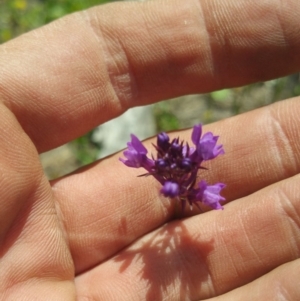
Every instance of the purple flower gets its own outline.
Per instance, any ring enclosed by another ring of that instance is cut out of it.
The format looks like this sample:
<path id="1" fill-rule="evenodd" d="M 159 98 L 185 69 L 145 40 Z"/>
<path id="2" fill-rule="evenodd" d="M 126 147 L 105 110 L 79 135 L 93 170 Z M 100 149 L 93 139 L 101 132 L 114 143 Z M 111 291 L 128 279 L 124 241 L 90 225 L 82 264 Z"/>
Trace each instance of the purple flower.
<path id="1" fill-rule="evenodd" d="M 222 145 L 217 145 L 218 136 L 214 136 L 211 132 L 205 133 L 202 137 L 202 124 L 194 126 L 192 133 L 192 141 L 195 146 L 191 147 L 186 143 L 178 138 L 174 138 L 171 142 L 168 135 L 163 132 L 157 135 L 157 145 L 154 146 L 157 152 L 156 156 L 152 156 L 152 160 L 147 157 L 147 150 L 136 136 L 131 135 L 131 140 L 128 144 L 128 149 L 123 152 L 126 159 L 119 158 L 126 166 L 137 168 L 142 167 L 149 172 L 143 175 L 152 175 L 161 183 L 162 187 L 160 191 L 164 196 L 176 199 L 181 203 L 183 210 L 187 202 L 192 207 L 200 202 L 215 209 L 224 209 L 219 203 L 225 199 L 220 196 L 220 191 L 226 186 L 220 182 L 214 185 L 208 185 L 203 179 L 195 189 L 199 170 L 206 170 L 201 165 L 204 161 L 213 159 L 224 152 Z"/>
<path id="2" fill-rule="evenodd" d="M 195 160 L 199 161 L 200 162 L 204 160 L 209 160 L 213 159 L 219 155 L 224 153 L 223 146 L 221 145 L 217 145 L 218 136 L 214 136 L 211 132 L 205 133 L 201 139 L 202 131 L 202 125 L 200 124 L 195 126 L 194 126 L 192 134 L 192 140 L 196 147 L 195 151 L 193 155 Z"/>
<path id="3" fill-rule="evenodd" d="M 192 138 L 193 143 L 197 146 L 199 144 L 202 133 L 202 124 L 198 124 L 193 127 L 192 135 L 191 139 Z"/>
<path id="4" fill-rule="evenodd" d="M 178 196 L 180 191 L 180 188 L 178 184 L 174 182 L 168 181 L 166 181 L 163 186 L 161 190 L 161 192 L 164 196 L 173 198 Z"/>
<path id="5" fill-rule="evenodd" d="M 204 204 L 209 206 L 214 209 L 223 209 L 223 206 L 221 206 L 220 201 L 224 201 L 225 199 L 224 197 L 220 196 L 220 192 L 225 186 L 225 184 L 221 183 L 217 183 L 213 185 L 207 185 L 206 181 L 202 180 L 198 185 L 199 188 L 197 192 L 196 199 Z"/>
<path id="6" fill-rule="evenodd" d="M 149 171 L 153 165 L 154 161 L 148 158 L 147 155 L 148 151 L 147 150 L 141 142 L 135 135 L 131 134 L 131 142 L 127 142 L 128 149 L 123 152 L 124 156 L 128 159 L 127 160 L 120 158 L 119 160 L 125 164 L 126 166 L 131 167 L 137 168 L 142 167 Z"/>
<path id="7" fill-rule="evenodd" d="M 202 160 L 209 160 L 213 159 L 219 155 L 224 153 L 223 146 L 221 145 L 217 145 L 218 136 L 214 136 L 210 131 L 203 136 L 198 145 L 197 150 L 198 154 L 204 159 Z"/>
<path id="8" fill-rule="evenodd" d="M 164 132 L 163 132 L 157 135 L 157 145 L 160 149 L 165 150 L 167 150 L 168 149 L 170 145 L 169 140 L 169 136 Z"/>

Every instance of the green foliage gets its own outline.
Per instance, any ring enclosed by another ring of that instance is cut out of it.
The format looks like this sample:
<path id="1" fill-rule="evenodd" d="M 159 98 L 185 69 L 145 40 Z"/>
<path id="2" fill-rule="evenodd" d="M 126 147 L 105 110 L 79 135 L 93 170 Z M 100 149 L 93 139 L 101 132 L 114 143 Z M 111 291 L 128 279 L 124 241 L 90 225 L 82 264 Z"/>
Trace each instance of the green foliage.
<path id="1" fill-rule="evenodd" d="M 99 152 L 100 146 L 92 141 L 91 137 L 93 133 L 93 131 L 92 131 L 87 134 L 78 138 L 71 142 L 71 145 L 74 150 L 76 158 L 80 166 L 81 165 L 85 165 L 95 161 L 97 159 Z"/>
<path id="2" fill-rule="evenodd" d="M 210 93 L 210 97 L 211 96 L 213 100 L 220 102 L 226 101 L 230 95 L 230 90 L 228 89 L 225 89 L 216 91 Z"/>
<path id="3" fill-rule="evenodd" d="M 178 119 L 175 115 L 171 110 L 170 108 L 170 104 L 167 102 L 163 102 L 156 104 L 154 107 L 154 114 L 156 122 L 158 132 L 165 131 L 170 131 L 179 129 L 180 127 Z"/>
<path id="4" fill-rule="evenodd" d="M 0 0 L 0 43 L 5 42 L 25 32 L 41 26 L 67 14 L 88 8 L 92 6 L 109 2 L 109 0 L 14 0 L 2 1 Z"/>

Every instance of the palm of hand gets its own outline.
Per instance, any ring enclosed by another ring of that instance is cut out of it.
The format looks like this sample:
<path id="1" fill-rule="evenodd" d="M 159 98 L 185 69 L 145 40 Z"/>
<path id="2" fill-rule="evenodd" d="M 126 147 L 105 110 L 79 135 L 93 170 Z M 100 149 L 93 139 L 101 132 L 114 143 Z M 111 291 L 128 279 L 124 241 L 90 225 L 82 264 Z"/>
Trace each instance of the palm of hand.
<path id="1" fill-rule="evenodd" d="M 296 301 L 299 294 L 294 285 L 299 273 L 299 240 L 298 171 L 300 164 L 298 122 L 299 100 L 291 100 L 211 125 L 207 129 L 219 134 L 227 155 L 217 160 L 218 168 L 207 172 L 206 180 L 211 182 L 222 181 L 227 184 L 226 199 L 231 201 L 222 212 L 210 212 L 174 221 L 174 204 L 159 195 L 157 183 L 149 178 L 137 179 L 138 172 L 124 168 L 115 155 L 66 177 L 49 183 L 42 171 L 36 149 L 41 152 L 70 140 L 128 107 L 186 93 L 191 93 L 198 89 L 199 80 L 211 76 L 209 67 L 203 69 L 201 57 L 188 51 L 184 57 L 174 42 L 172 31 L 165 35 L 174 66 L 182 70 L 182 63 L 189 65 L 192 55 L 201 62 L 201 68 L 191 75 L 186 67 L 179 80 L 172 72 L 166 75 L 162 70 L 169 70 L 169 61 L 159 54 L 154 58 L 143 51 L 146 46 L 134 40 L 119 52 L 106 30 L 105 15 L 101 28 L 107 43 L 99 47 L 95 34 L 98 9 L 90 10 L 90 23 L 81 15 L 73 15 L 64 26 L 50 25 L 50 30 L 22 37 L 1 48 L 0 64 L 5 75 L 0 77 L 3 87 L 0 110 L 1 145 L 0 154 L 0 195 L 1 249 L 0 292 L 2 300 L 138 300 L 200 300 L 212 297 L 222 300 L 272 300 L 286 289 Z M 113 80 L 123 79 L 121 70 L 98 54 L 103 51 L 117 51 L 115 58 L 122 60 L 119 55 L 128 51 L 126 58 L 134 68 L 129 77 L 136 73 L 136 83 L 140 88 L 139 102 L 125 93 Z M 232 82 L 227 83 L 228 73 L 220 75 L 224 85 L 238 85 L 253 81 L 253 71 L 262 69 L 259 61 L 254 64 L 240 57 L 240 47 L 231 49 L 240 61 L 231 65 L 251 71 L 237 82 L 233 69 Z M 299 61 L 282 55 L 281 43 L 278 47 L 274 41 L 273 59 L 287 58 L 280 71 L 272 65 L 266 72 L 270 74 L 285 74 L 300 65 Z M 43 77 L 35 76 L 42 70 L 47 70 L 50 90 L 43 89 Z M 300 47 L 290 31 L 290 48 L 284 49 L 288 53 Z M 256 53 L 261 44 L 248 43 L 247 54 Z M 48 35 L 55 47 L 44 50 L 43 38 Z M 178 12 L 172 10 L 169 17 L 175 28 L 179 17 Z M 63 76 L 59 65 L 47 59 L 50 55 L 54 62 L 68 62 Z M 207 80 L 199 90 L 219 89 L 223 86 L 210 86 Z M 124 34 L 122 24 L 116 23 L 116 32 L 120 34 L 117 40 Z M 171 88 L 159 84 L 167 79 L 175 81 Z M 183 139 L 190 138 L 190 130 L 180 134 Z M 289 23 L 291 27 L 300 26 L 297 18 Z M 157 52 L 155 40 L 146 44 Z M 103 104 L 94 94 L 94 88 L 104 99 Z M 136 51 L 143 57 L 144 65 L 138 59 L 140 55 L 128 56 Z M 148 83 L 145 67 L 151 74 L 152 83 Z M 194 45 L 207 36 L 195 36 Z M 98 71 L 109 64 L 109 72 Z M 74 32 L 82 43 L 75 43 Z M 10 88 L 13 77 L 16 89 Z M 82 44 L 90 50 L 87 56 Z M 249 119 L 254 127 L 249 132 Z M 65 60 L 78 56 L 81 60 Z M 116 99 L 117 93 L 118 105 L 110 99 Z M 163 23 L 155 28 L 165 28 Z M 36 50 L 32 50 L 32 45 L 38 45 Z M 86 30 L 81 36 L 82 25 Z M 155 9 L 152 3 L 148 9 Z M 24 77 L 27 85 L 23 88 Z"/>
<path id="2" fill-rule="evenodd" d="M 44 300 L 74 300 L 76 295 L 79 299 L 112 300 L 121 298 L 135 300 L 161 300 L 167 295 L 172 300 L 204 298 L 227 291 L 251 281 L 287 261 L 297 258 L 297 244 L 291 243 L 289 237 L 295 236 L 296 228 L 291 222 L 300 219 L 291 206 L 297 199 L 292 189 L 298 182 L 298 177 L 286 180 L 226 206 L 223 212 L 215 211 L 168 223 L 174 214 L 174 204 L 159 196 L 157 184 L 149 178 L 136 178 L 136 171 L 128 170 L 119 163 L 116 156 L 95 164 L 84 170 L 49 184 L 42 173 L 33 145 L 15 122 L 10 121 L 18 130 L 14 136 L 23 147 L 24 152 L 17 148 L 11 149 L 12 138 L 7 136 L 2 144 L 10 153 L 1 153 L 5 158 L 19 158 L 15 164 L 18 182 L 3 181 L 7 189 L 1 193 L 8 205 L 2 213 L 2 291 L 4 300 L 22 300 L 25 291 L 28 301 L 45 294 Z M 235 182 L 240 189 L 228 193 L 229 200 L 249 187 L 242 182 L 236 183 L 241 172 L 236 168 L 241 162 L 250 164 L 253 158 L 244 158 L 233 163 L 235 172 L 228 178 L 229 184 Z M 231 169 L 230 164 L 231 148 L 228 154 L 218 161 L 223 171 Z M 134 283 L 134 287 L 119 296 L 114 287 L 130 287 L 130 283 Z M 260 185 L 266 185 L 253 176 L 248 175 L 254 189 Z M 287 194 L 290 202 L 278 195 L 278 190 Z M 240 139 L 233 149 L 245 144 L 246 140 Z M 267 164 L 267 158 L 261 158 L 261 164 Z M 144 298 L 138 294 L 138 290 L 143 291 Z M 217 284 L 221 289 L 213 289 Z"/>

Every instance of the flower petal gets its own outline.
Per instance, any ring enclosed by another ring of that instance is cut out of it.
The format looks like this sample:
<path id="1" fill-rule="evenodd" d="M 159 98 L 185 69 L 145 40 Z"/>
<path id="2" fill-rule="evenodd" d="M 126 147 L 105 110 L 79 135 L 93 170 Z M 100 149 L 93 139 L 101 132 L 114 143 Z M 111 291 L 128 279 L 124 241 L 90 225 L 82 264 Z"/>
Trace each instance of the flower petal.
<path id="1" fill-rule="evenodd" d="M 200 138 L 202 134 L 202 124 L 198 124 L 193 127 L 192 136 L 191 136 L 193 143 L 197 146 L 200 140 Z"/>
<path id="2" fill-rule="evenodd" d="M 161 192 L 164 196 L 169 197 L 173 197 L 171 198 L 178 196 L 180 191 L 180 187 L 179 187 L 178 183 L 170 181 L 166 181 L 163 186 L 161 190 Z"/>
<path id="3" fill-rule="evenodd" d="M 220 192 L 226 185 L 222 183 L 217 183 L 213 185 L 207 185 L 207 183 L 203 180 L 198 184 L 199 188 L 197 195 L 197 200 L 202 202 L 202 203 L 211 207 L 211 208 L 219 210 L 219 209 L 223 209 L 223 207 L 220 203 L 220 202 L 225 200 L 225 198 L 219 195 Z"/>
<path id="4" fill-rule="evenodd" d="M 144 145 L 142 143 L 135 135 L 131 134 L 131 142 L 127 143 L 138 152 L 142 154 L 147 154 L 148 152 Z"/>
<path id="5" fill-rule="evenodd" d="M 147 150 L 142 143 L 135 135 L 131 134 L 131 141 L 127 143 L 128 147 L 128 149 L 123 152 L 123 154 L 126 158 L 127 160 L 120 158 L 119 160 L 125 164 L 126 166 L 131 167 L 137 168 L 142 167 L 149 171 L 154 164 L 154 161 L 150 159 L 146 156 L 148 152 Z"/>
<path id="6" fill-rule="evenodd" d="M 221 145 L 217 145 L 217 141 L 219 137 L 220 136 L 213 136 L 212 132 L 207 132 L 209 133 L 204 134 L 202 138 L 201 138 L 197 148 L 198 154 L 203 160 L 209 160 L 213 159 L 219 155 L 224 153 L 223 146 Z"/>

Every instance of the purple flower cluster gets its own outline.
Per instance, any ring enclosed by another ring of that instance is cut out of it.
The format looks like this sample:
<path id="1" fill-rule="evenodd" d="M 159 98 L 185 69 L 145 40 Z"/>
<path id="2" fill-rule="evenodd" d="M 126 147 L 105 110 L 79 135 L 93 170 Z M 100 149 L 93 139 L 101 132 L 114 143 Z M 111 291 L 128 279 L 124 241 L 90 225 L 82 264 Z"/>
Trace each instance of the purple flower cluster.
<path id="1" fill-rule="evenodd" d="M 157 155 L 151 159 L 147 157 L 148 151 L 141 142 L 135 135 L 131 134 L 131 141 L 127 143 L 128 148 L 123 154 L 127 159 L 119 158 L 126 166 L 137 168 L 142 167 L 148 172 L 144 175 L 151 175 L 157 179 L 162 185 L 161 193 L 167 197 L 174 198 L 180 201 L 183 211 L 188 202 L 191 209 L 194 203 L 197 207 L 199 202 L 209 206 L 214 209 L 223 209 L 220 202 L 226 199 L 220 196 L 220 192 L 226 185 L 222 183 L 217 183 L 213 185 L 209 185 L 203 180 L 196 184 L 199 169 L 207 169 L 200 165 L 205 161 L 213 159 L 224 152 L 222 145 L 217 145 L 218 136 L 214 136 L 211 132 L 205 133 L 202 137 L 202 125 L 200 124 L 193 127 L 192 136 L 192 141 L 194 146 L 190 147 L 188 143 L 185 143 L 176 138 L 171 141 L 168 135 L 163 132 L 157 135 L 157 145 L 154 145 Z"/>

